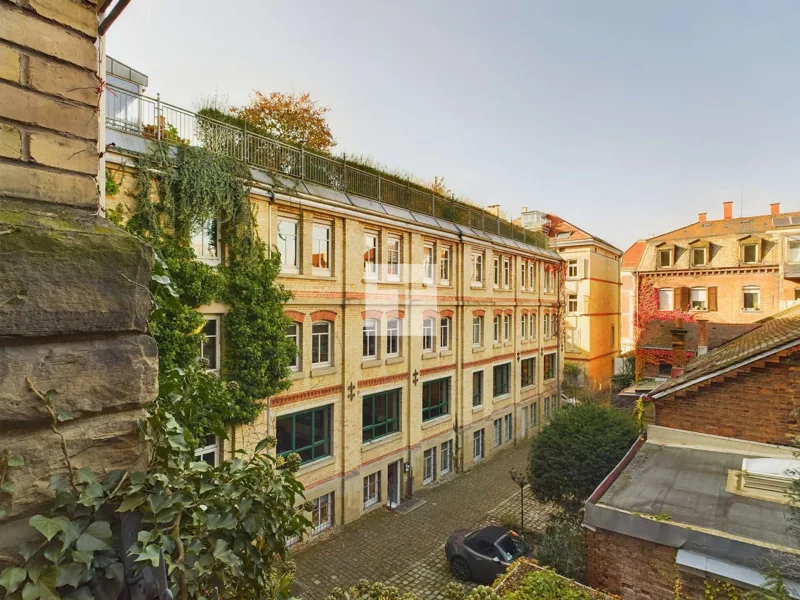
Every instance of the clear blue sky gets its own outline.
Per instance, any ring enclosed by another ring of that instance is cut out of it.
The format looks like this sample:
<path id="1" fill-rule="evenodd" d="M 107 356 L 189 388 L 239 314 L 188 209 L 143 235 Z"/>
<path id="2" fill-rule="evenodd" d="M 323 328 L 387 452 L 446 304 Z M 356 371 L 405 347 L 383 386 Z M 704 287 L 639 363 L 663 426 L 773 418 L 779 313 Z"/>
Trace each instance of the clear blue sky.
<path id="1" fill-rule="evenodd" d="M 134 0 L 109 32 L 108 54 L 150 75 L 149 93 L 160 92 L 165 101 L 189 108 L 216 91 L 234 105 L 246 102 L 251 91 L 309 91 L 316 100 L 332 109 L 329 121 L 341 151 L 372 156 L 380 162 L 429 180 L 442 175 L 454 192 L 486 205 L 498 202 L 511 217 L 523 206 L 554 212 L 624 249 L 634 240 L 694 222 L 699 211 L 721 219 L 723 200 L 733 200 L 737 217 L 743 189 L 743 214 L 768 214 L 770 202 L 782 202 L 783 210 L 800 210 L 800 0 L 713 0 L 393 1 Z"/>

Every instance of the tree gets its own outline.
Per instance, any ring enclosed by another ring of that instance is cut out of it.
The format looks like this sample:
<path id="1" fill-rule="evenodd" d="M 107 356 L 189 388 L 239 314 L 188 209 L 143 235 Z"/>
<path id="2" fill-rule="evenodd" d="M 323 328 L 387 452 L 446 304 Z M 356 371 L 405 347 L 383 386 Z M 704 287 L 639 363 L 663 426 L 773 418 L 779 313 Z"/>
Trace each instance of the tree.
<path id="1" fill-rule="evenodd" d="M 593 404 L 583 404 L 578 406 L 565 408 L 558 412 L 551 422 L 535 439 L 531 449 L 529 467 L 529 477 L 533 494 L 539 501 L 559 503 L 566 511 L 577 511 L 600 482 L 620 461 L 638 437 L 636 426 L 630 417 L 613 409 Z"/>
<path id="2" fill-rule="evenodd" d="M 235 114 L 268 136 L 277 138 L 293 144 L 302 145 L 310 149 L 326 152 L 331 152 L 336 143 L 326 120 L 326 114 L 330 112 L 330 108 L 318 105 L 307 92 L 298 95 L 275 92 L 266 95 L 256 90 L 249 105 L 232 109 Z"/>

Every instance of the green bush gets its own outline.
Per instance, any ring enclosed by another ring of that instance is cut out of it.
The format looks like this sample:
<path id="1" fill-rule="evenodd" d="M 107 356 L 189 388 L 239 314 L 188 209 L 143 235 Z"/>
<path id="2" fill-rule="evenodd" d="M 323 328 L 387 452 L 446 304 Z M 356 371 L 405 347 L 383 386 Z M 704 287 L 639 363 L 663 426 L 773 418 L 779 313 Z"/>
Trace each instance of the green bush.
<path id="1" fill-rule="evenodd" d="M 520 585 L 511 592 L 503 596 L 504 599 L 513 600 L 593 600 L 599 596 L 586 588 L 579 587 L 568 580 L 558 576 L 555 572 L 548 570 L 533 571 L 527 574 Z"/>
<path id="2" fill-rule="evenodd" d="M 543 534 L 539 538 L 536 557 L 540 564 L 553 568 L 559 575 L 584 583 L 586 576 L 586 561 L 583 534 L 579 520 L 573 516 L 561 515 L 552 519 Z"/>

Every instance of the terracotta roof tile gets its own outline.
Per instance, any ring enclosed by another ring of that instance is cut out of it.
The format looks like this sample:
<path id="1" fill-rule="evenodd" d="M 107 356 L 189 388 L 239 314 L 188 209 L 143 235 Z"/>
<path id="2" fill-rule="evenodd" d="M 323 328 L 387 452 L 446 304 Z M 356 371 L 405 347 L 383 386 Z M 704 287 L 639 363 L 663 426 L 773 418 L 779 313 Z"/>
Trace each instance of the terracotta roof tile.
<path id="1" fill-rule="evenodd" d="M 777 217 L 798 216 L 800 212 L 791 212 L 778 215 L 763 215 L 730 219 L 710 220 L 704 223 L 696 222 L 681 228 L 649 239 L 648 241 L 656 243 L 664 241 L 687 240 L 698 238 L 707 238 L 711 236 L 755 234 L 774 229 L 773 219 Z"/>
<path id="2" fill-rule="evenodd" d="M 672 349 L 672 336 L 671 331 L 675 326 L 674 322 L 662 320 L 651 320 L 644 328 L 638 343 L 642 348 L 657 349 Z M 709 349 L 714 349 L 760 326 L 759 324 L 735 324 L 715 323 L 707 322 Z M 687 351 L 695 352 L 697 347 L 697 322 L 684 322 L 683 328 L 687 330 L 685 342 Z"/>
<path id="3" fill-rule="evenodd" d="M 593 235 L 556 215 L 548 213 L 545 217 L 551 221 L 550 229 L 548 232 L 548 237 L 555 238 L 558 233 L 571 232 L 569 240 L 587 240 L 592 239 L 617 250 L 615 246 L 604 240 L 598 237 Z"/>
<path id="4" fill-rule="evenodd" d="M 647 243 L 646 240 L 636 240 L 625 252 L 622 257 L 622 262 L 621 267 L 623 268 L 636 269 L 638 266 L 646 248 Z"/>

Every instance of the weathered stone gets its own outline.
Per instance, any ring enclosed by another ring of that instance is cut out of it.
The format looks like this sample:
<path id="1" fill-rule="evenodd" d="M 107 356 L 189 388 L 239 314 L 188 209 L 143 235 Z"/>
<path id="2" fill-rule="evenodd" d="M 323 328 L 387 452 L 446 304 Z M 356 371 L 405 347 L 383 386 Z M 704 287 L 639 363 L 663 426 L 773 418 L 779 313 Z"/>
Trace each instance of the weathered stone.
<path id="1" fill-rule="evenodd" d="M 145 332 L 151 303 L 148 287 L 154 258 L 152 249 L 140 240 L 105 220 L 88 212 L 57 205 L 42 205 L 38 209 L 23 201 L 8 200 L 0 204 L 0 300 L 0 336 L 29 337 L 65 334 L 135 331 Z"/>
<path id="2" fill-rule="evenodd" d="M 98 23 L 96 12 L 86 5 L 75 1 L 53 0 L 28 0 L 28 6 L 38 14 L 44 17 L 60 22 L 93 38 L 97 37 Z"/>
<path id="3" fill-rule="evenodd" d="M 34 125 L 55 131 L 64 132 L 89 140 L 96 141 L 98 136 L 98 126 L 99 120 L 93 108 L 85 105 L 77 105 L 4 83 L 0 83 L 0 116 L 10 119 Z"/>
<path id="4" fill-rule="evenodd" d="M 142 333 L 118 337 L 90 340 L 39 343 L 30 345 L 0 346 L 0 436 L 7 430 L 48 419 L 48 413 L 42 404 L 35 401 L 26 383 L 26 377 L 30 377 L 39 390 L 57 389 L 59 405 L 72 411 L 74 418 L 84 417 L 92 413 L 135 409 L 154 400 L 157 393 L 157 349 L 153 338 Z"/>
<path id="5" fill-rule="evenodd" d="M 8 158 L 17 159 L 21 158 L 21 135 L 19 130 L 9 125 L 0 124 L 0 156 Z"/>
<path id="6" fill-rule="evenodd" d="M 67 170 L 76 171 L 95 176 L 98 169 L 98 152 L 95 143 L 68 138 L 55 134 L 40 132 L 30 132 L 30 158 L 38 163 Z"/>
<path id="7" fill-rule="evenodd" d="M 68 99 L 85 103 L 94 107 L 98 105 L 98 89 L 99 83 L 94 74 L 85 70 L 58 63 L 36 56 L 30 56 L 28 70 L 28 83 L 31 88 Z"/>
<path id="8" fill-rule="evenodd" d="M 100 474 L 115 469 L 142 468 L 142 448 L 138 443 L 137 422 L 143 411 L 130 411 L 122 413 L 105 414 L 93 418 L 62 422 L 58 430 L 65 436 L 68 453 L 74 468 L 87 467 Z M 12 454 L 24 457 L 25 465 L 11 470 L 9 480 L 16 484 L 17 490 L 9 507 L 8 519 L 37 510 L 51 498 L 47 483 L 52 475 L 66 472 L 66 464 L 59 436 L 48 429 L 38 428 L 3 435 L 2 449 Z M 40 402 L 32 393 L 29 397 L 29 402 Z"/>
<path id="9" fill-rule="evenodd" d="M 8 80 L 17 83 L 20 81 L 20 56 L 16 51 L 6 46 L 0 46 L 0 79 Z"/>
<path id="10" fill-rule="evenodd" d="M 32 14 L 11 6 L 3 2 L 0 6 L 0 38 L 24 47 L 28 47 L 47 55 L 53 56 L 70 63 L 95 71 L 97 67 L 97 51 L 93 43 L 89 39 L 56 24 L 47 22 Z"/>
<path id="11" fill-rule="evenodd" d="M 44 202 L 62 204 L 91 209 L 96 208 L 98 195 L 96 179 L 92 176 L 69 173 L 59 173 L 41 169 L 31 163 L 18 163 L 16 164 L 0 164 L 0 197 L 5 196 L 15 198 L 22 198 Z"/>

